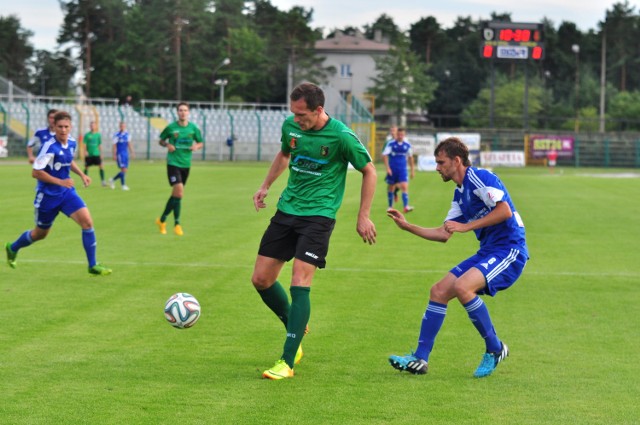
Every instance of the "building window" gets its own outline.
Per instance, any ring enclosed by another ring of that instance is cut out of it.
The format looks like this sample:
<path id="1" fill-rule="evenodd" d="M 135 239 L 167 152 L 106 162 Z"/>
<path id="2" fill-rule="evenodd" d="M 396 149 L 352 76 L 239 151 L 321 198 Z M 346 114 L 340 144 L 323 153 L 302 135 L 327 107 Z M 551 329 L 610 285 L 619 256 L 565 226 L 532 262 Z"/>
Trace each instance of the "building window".
<path id="1" fill-rule="evenodd" d="M 349 78 L 352 76 L 350 64 L 341 64 L 340 67 L 340 74 L 341 78 Z"/>

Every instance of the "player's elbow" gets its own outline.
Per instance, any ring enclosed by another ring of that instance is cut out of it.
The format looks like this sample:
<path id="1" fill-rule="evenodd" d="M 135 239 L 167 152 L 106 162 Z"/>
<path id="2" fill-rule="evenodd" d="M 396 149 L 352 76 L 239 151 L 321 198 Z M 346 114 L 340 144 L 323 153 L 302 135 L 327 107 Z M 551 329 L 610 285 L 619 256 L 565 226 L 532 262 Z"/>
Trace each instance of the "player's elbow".
<path id="1" fill-rule="evenodd" d="M 451 237 L 453 234 L 447 231 L 444 228 L 440 228 L 438 232 L 436 233 L 434 238 L 432 240 L 436 242 L 446 243 Z"/>
<path id="2" fill-rule="evenodd" d="M 500 202 L 498 203 L 498 207 L 500 210 L 501 214 L 505 220 L 509 219 L 513 216 L 513 212 L 510 207 L 508 203 L 504 202 Z"/>

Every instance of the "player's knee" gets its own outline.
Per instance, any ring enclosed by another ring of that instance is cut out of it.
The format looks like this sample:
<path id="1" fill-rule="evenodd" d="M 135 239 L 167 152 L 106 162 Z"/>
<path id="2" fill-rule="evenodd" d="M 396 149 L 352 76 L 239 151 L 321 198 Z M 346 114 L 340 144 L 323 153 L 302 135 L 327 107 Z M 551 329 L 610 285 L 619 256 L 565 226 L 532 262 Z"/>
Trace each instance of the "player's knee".
<path id="1" fill-rule="evenodd" d="M 447 302 L 452 298 L 451 291 L 442 284 L 436 284 L 431 287 L 430 292 L 430 300 L 443 303 Z"/>
<path id="2" fill-rule="evenodd" d="M 273 283 L 273 282 L 266 279 L 265 277 L 255 273 L 252 276 L 251 280 L 254 287 L 256 289 L 261 291 L 262 290 L 268 289 Z"/>
<path id="3" fill-rule="evenodd" d="M 463 304 L 464 304 L 475 297 L 476 293 L 467 286 L 462 284 L 458 279 L 453 286 L 453 290 L 457 299 Z"/>
<path id="4" fill-rule="evenodd" d="M 35 230 L 31 232 L 30 236 L 32 241 L 34 242 L 42 240 L 46 238 L 49 232 L 49 229 L 36 228 Z"/>

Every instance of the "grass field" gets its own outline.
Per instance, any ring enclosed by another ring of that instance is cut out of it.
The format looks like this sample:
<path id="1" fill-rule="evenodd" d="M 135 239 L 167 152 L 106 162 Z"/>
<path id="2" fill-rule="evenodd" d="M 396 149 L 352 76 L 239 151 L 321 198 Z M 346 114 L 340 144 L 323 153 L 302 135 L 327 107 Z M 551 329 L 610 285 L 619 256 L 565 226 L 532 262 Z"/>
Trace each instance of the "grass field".
<path id="1" fill-rule="evenodd" d="M 77 224 L 61 215 L 47 239 L 19 252 L 17 270 L 0 263 L 0 424 L 600 424 L 640 424 L 640 256 L 640 177 L 619 178 L 610 173 L 621 170 L 565 169 L 552 174 L 541 168 L 495 170 L 503 178 L 526 224 L 531 259 L 517 284 L 494 299 L 485 297 L 499 336 L 508 343 L 512 353 L 490 378 L 471 378 L 485 347 L 461 306 L 452 301 L 425 377 L 393 371 L 386 357 L 414 350 L 430 286 L 453 265 L 476 251 L 477 242 L 472 234 L 457 235 L 446 244 L 428 242 L 398 230 L 385 214 L 386 198 L 381 172 L 372 218 L 377 226 L 378 244 L 365 246 L 355 232 L 360 176 L 350 172 L 345 199 L 333 236 L 327 269 L 317 272 L 312 291 L 311 333 L 304 340 L 305 355 L 292 380 L 276 382 L 260 379 L 261 371 L 272 365 L 281 353 L 285 330 L 252 289 L 250 278 L 259 240 L 272 214 L 286 176 L 271 189 L 268 208 L 256 214 L 250 199 L 266 173 L 268 163 L 198 163 L 193 167 L 183 203 L 184 237 L 159 234 L 154 223 L 169 195 L 164 163 L 133 162 L 127 182 L 132 191 L 104 189 L 98 184 L 78 190 L 92 212 L 97 233 L 99 260 L 115 270 L 110 277 L 89 277 Z M 32 224 L 33 181 L 27 164 L 0 163 L 1 200 L 0 242 L 12 241 Z M 419 173 L 411 183 L 412 204 L 417 208 L 408 218 L 428 227 L 438 225 L 448 210 L 453 189 L 434 173 Z M 191 292 L 201 301 L 203 316 L 193 329 L 176 331 L 165 322 L 162 311 L 165 300 L 175 291 Z M 287 285 L 291 269 L 286 266 L 280 280 Z M 107 162 L 108 175 L 115 175 L 115 165 Z"/>

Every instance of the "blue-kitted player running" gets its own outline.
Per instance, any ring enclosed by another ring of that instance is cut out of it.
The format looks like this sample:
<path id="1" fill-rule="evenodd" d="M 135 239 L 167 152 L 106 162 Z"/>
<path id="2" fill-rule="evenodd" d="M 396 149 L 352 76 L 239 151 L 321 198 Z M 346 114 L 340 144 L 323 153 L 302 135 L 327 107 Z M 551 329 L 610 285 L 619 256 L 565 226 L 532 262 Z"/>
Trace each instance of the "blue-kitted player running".
<path id="1" fill-rule="evenodd" d="M 473 376 L 481 378 L 490 375 L 500 362 L 509 354 L 508 347 L 498 338 L 486 306 L 478 294 L 493 296 L 499 291 L 509 288 L 520 276 L 529 257 L 525 237 L 524 225 L 505 187 L 499 178 L 491 172 L 471 166 L 467 145 L 452 136 L 438 144 L 435 150 L 436 168 L 444 182 L 453 181 L 457 184 L 451 206 L 443 225 L 436 228 L 424 228 L 407 222 L 401 213 L 393 209 L 389 210 L 388 214 L 400 228 L 428 240 L 445 243 L 455 232 L 463 233 L 473 230 L 481 245 L 477 253 L 456 266 L 431 288 L 428 307 L 423 317 L 417 347 L 414 353 L 402 356 L 394 355 L 389 358 L 390 364 L 396 369 L 416 374 L 426 374 L 428 366 L 428 360 L 436 337 L 444 320 L 448 302 L 456 297 L 464 307 L 470 319 L 486 343 L 486 352 Z"/>
<path id="2" fill-rule="evenodd" d="M 392 209 L 395 198 L 395 191 L 400 189 L 402 193 L 403 208 L 405 213 L 412 211 L 413 207 L 409 205 L 409 201 L 408 182 L 409 178 L 408 171 L 409 166 L 410 177 L 413 178 L 415 173 L 414 166 L 414 162 L 411 144 L 405 138 L 405 130 L 402 128 L 397 128 L 395 140 L 388 142 L 383 151 L 383 160 L 387 170 L 385 181 L 388 185 L 388 189 L 387 193 L 388 199 L 388 207 Z"/>
<path id="3" fill-rule="evenodd" d="M 134 158 L 135 156 L 131 141 L 130 133 L 126 131 L 126 123 L 122 121 L 119 125 L 119 131 L 113 135 L 113 158 L 117 163 L 120 170 L 113 178 L 109 179 L 109 182 L 112 189 L 115 189 L 115 181 L 120 178 L 122 190 L 128 191 L 130 188 L 126 185 L 125 180 L 126 173 L 129 165 L 129 157 Z"/>
<path id="4" fill-rule="evenodd" d="M 32 176 L 37 179 L 36 195 L 34 203 L 35 209 L 35 227 L 31 230 L 27 230 L 14 242 L 5 245 L 8 263 L 10 267 L 15 268 L 17 254 L 19 250 L 47 237 L 57 215 L 61 212 L 71 218 L 82 227 L 82 243 L 86 253 L 89 273 L 93 275 L 110 275 L 112 270 L 100 264 L 96 261 L 96 238 L 90 213 L 84 202 L 76 192 L 73 179 L 70 178 L 70 170 L 80 176 L 85 186 L 89 185 L 91 180 L 77 165 L 74 160 L 77 144 L 75 140 L 70 137 L 71 129 L 71 117 L 67 112 L 61 111 L 55 114 L 54 119 L 55 136 L 48 141 L 42 146 L 33 166 Z"/>

